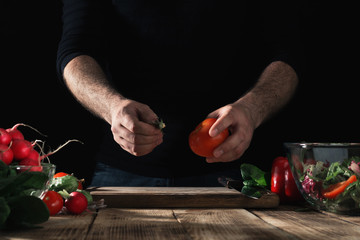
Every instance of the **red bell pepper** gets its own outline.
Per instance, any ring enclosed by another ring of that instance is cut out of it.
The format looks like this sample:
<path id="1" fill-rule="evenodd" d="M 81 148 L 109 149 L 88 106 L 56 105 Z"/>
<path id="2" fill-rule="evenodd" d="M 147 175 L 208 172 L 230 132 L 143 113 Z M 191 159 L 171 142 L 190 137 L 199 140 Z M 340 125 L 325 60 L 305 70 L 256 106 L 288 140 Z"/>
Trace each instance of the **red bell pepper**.
<path id="1" fill-rule="evenodd" d="M 345 191 L 346 188 L 352 183 L 356 181 L 357 181 L 357 179 L 356 175 L 352 175 L 345 181 L 334 184 L 325 189 L 322 190 L 322 194 L 325 198 L 332 199 L 336 198 L 338 195 Z"/>
<path id="2" fill-rule="evenodd" d="M 304 200 L 296 185 L 294 178 L 292 174 L 288 160 L 286 157 L 278 157 L 274 159 L 272 164 L 271 177 L 271 191 L 278 194 L 280 199 L 280 203 L 298 202 Z"/>

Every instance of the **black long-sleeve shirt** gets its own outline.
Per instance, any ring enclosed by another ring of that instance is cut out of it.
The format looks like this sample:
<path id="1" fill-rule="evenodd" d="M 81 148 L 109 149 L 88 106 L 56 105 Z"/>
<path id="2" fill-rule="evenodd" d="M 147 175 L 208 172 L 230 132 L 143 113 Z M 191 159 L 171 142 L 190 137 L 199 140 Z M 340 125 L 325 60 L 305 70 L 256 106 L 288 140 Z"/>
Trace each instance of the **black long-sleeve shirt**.
<path id="1" fill-rule="evenodd" d="M 92 56 L 102 67 L 111 82 L 124 96 L 149 105 L 166 124 L 164 142 L 151 153 L 142 157 L 135 157 L 124 151 L 113 141 L 109 126 L 104 127 L 104 139 L 98 158 L 105 163 L 136 173 L 153 176 L 167 176 L 197 174 L 236 166 L 238 161 L 231 163 L 206 164 L 204 160 L 190 152 L 188 145 L 187 138 L 192 129 L 212 111 L 236 100 L 252 86 L 263 69 L 271 62 L 279 60 L 288 63 L 299 73 L 301 68 L 301 44 L 298 37 L 298 7 L 287 1 L 263 1 L 179 0 L 175 1 L 161 0 L 152 1 L 140 0 L 115 0 L 111 1 L 99 0 L 63 0 L 63 34 L 58 50 L 57 69 L 60 77 L 68 62 L 75 57 L 84 54 Z"/>

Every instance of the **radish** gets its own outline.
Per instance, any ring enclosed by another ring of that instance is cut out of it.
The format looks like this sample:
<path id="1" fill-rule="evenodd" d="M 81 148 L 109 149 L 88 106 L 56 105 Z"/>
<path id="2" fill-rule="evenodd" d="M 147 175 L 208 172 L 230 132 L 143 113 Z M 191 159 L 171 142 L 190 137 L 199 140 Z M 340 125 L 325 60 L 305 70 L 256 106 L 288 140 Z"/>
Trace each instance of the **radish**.
<path id="1" fill-rule="evenodd" d="M 30 158 L 24 158 L 26 159 L 22 159 L 19 163 L 19 165 L 23 166 L 27 166 L 29 167 L 21 170 L 28 170 L 33 172 L 37 171 L 41 172 L 42 171 L 42 167 L 39 160 L 35 160 Z"/>
<path id="2" fill-rule="evenodd" d="M 11 135 L 4 129 L 2 128 L 0 128 L 0 144 L 9 145 L 12 139 Z"/>
<path id="3" fill-rule="evenodd" d="M 0 144 L 0 160 L 2 160 L 5 164 L 9 165 L 13 160 L 13 156 L 14 157 L 12 149 L 10 148 L 11 147 L 3 144 Z"/>
<path id="4" fill-rule="evenodd" d="M 33 144 L 25 140 L 16 140 L 14 141 L 15 145 L 17 145 L 18 144 L 22 146 L 15 146 L 18 148 L 20 152 L 19 155 L 22 155 L 21 151 L 23 151 L 23 155 L 27 155 L 23 158 L 19 158 L 15 157 L 15 159 L 20 159 L 20 165 L 28 165 L 26 164 L 21 164 L 22 160 L 27 160 L 23 163 L 30 162 L 35 163 L 35 162 L 39 163 L 36 165 L 40 165 L 41 161 L 46 158 L 57 152 L 66 145 L 71 142 L 77 141 L 78 142 L 83 143 L 78 140 L 72 139 L 74 140 L 69 140 L 65 143 L 59 146 L 57 149 L 46 154 L 41 155 L 32 147 L 40 140 L 36 140 Z M 28 143 L 21 143 L 25 141 Z M 29 150 L 29 143 L 31 147 Z"/>
<path id="5" fill-rule="evenodd" d="M 16 139 L 12 141 L 12 144 L 11 148 L 13 152 L 14 156 L 14 157 L 16 160 L 20 160 L 26 158 L 30 153 L 33 148 L 33 147 L 32 143 L 26 140 L 25 140 Z"/>
<path id="6" fill-rule="evenodd" d="M 12 139 L 13 140 L 24 140 L 24 136 L 20 131 L 16 129 L 12 130 L 7 129 L 6 131 L 8 132 Z"/>
<path id="7" fill-rule="evenodd" d="M 32 148 L 29 153 L 27 157 L 25 158 L 28 159 L 35 160 L 39 162 L 40 165 L 40 155 L 36 150 Z"/>
<path id="8" fill-rule="evenodd" d="M 15 140 L 17 139 L 20 140 L 24 140 L 24 135 L 16 128 L 19 126 L 21 126 L 17 124 L 15 125 L 11 128 L 5 130 L 10 134 L 10 135 L 14 141 Z"/>
<path id="9" fill-rule="evenodd" d="M 34 159 L 28 158 L 24 158 L 26 159 L 23 159 L 20 161 L 18 165 L 31 166 L 41 166 L 40 161 Z"/>
<path id="10" fill-rule="evenodd" d="M 68 141 L 61 145 L 56 149 L 55 150 L 48 153 L 40 156 L 39 159 L 41 161 L 45 158 L 46 158 L 57 152 L 69 143 L 72 142 L 79 142 L 83 144 L 81 141 L 74 139 L 70 140 L 68 140 Z"/>
<path id="11" fill-rule="evenodd" d="M 88 206 L 88 201 L 84 194 L 79 192 L 74 192 L 70 193 L 70 198 L 66 199 L 65 202 L 65 206 L 68 211 L 73 214 L 80 214 L 85 211 Z"/>
<path id="12" fill-rule="evenodd" d="M 17 128 L 20 126 L 24 126 L 29 128 L 35 131 L 41 135 L 46 137 L 47 136 L 43 134 L 35 128 L 29 125 L 22 123 L 17 123 L 19 124 L 15 124 L 12 128 L 6 129 L 6 130 L 11 136 L 13 140 L 17 139 L 22 140 L 24 140 L 24 136 L 23 135 Z"/>
<path id="13" fill-rule="evenodd" d="M 44 169 L 43 168 L 41 165 L 40 154 L 33 148 L 32 148 L 29 153 L 27 157 L 21 160 L 20 159 L 19 165 L 24 166 L 29 166 L 22 169 L 22 171 L 28 170 L 32 172 L 36 172 L 34 171 L 40 172 Z M 39 140 L 36 140 L 33 144 L 33 145 L 38 143 L 36 142 Z"/>
<path id="14" fill-rule="evenodd" d="M 46 136 L 36 129 L 26 124 L 19 123 L 10 128 L 6 129 L 0 128 L 0 160 L 3 160 L 6 164 L 10 164 L 14 160 L 19 161 L 19 165 L 32 166 L 32 171 L 42 171 L 41 162 L 46 158 L 55 153 L 69 143 L 75 141 L 82 143 L 81 141 L 77 140 L 69 140 L 64 144 L 59 146 L 57 149 L 46 154 L 43 151 L 44 147 L 44 143 L 40 140 L 36 140 L 32 142 L 25 140 L 24 136 L 20 130 L 16 129 L 20 126 L 24 126 L 28 127 L 32 129 L 41 135 Z M 40 151 L 39 152 L 35 150 L 35 146 L 39 147 Z M 42 146 L 37 143 L 42 142 Z"/>

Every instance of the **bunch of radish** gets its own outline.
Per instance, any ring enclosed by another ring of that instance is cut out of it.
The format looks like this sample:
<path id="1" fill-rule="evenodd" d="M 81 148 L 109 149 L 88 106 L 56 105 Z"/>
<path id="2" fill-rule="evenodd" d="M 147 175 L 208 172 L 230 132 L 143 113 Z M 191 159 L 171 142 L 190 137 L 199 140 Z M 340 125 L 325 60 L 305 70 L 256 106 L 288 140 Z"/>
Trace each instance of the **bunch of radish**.
<path id="1" fill-rule="evenodd" d="M 59 147 L 55 150 L 45 154 L 43 151 L 43 146 L 39 145 L 40 140 L 36 140 L 31 142 L 25 139 L 23 133 L 17 127 L 22 126 L 28 127 L 32 129 L 42 135 L 39 131 L 32 127 L 26 124 L 19 123 L 8 129 L 0 128 L 0 160 L 4 162 L 5 164 L 9 165 L 14 162 L 16 165 L 29 166 L 29 171 L 42 171 L 41 163 L 44 159 L 53 154 L 59 150 L 68 143 L 74 141 L 79 141 L 77 140 L 70 140 L 65 143 Z"/>

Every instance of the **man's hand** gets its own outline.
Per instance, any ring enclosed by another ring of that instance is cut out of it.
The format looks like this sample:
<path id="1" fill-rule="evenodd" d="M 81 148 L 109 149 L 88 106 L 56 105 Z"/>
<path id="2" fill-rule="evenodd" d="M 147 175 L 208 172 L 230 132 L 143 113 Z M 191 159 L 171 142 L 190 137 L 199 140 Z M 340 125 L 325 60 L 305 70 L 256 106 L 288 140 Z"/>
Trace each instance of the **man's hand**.
<path id="1" fill-rule="evenodd" d="M 110 84 L 100 66 L 93 58 L 85 55 L 80 55 L 69 62 L 64 70 L 64 79 L 69 89 L 78 101 L 90 111 L 110 124 L 114 139 L 123 149 L 136 156 L 141 156 L 149 153 L 158 145 L 162 142 L 162 131 L 154 126 L 157 121 L 157 116 L 147 105 L 125 98 L 114 88 Z"/>
<path id="2" fill-rule="evenodd" d="M 277 112 L 280 109 L 290 100 L 294 93 L 298 82 L 298 78 L 294 70 L 287 64 L 280 61 L 276 61 L 267 66 L 261 75 L 253 88 L 242 97 L 234 103 L 225 106 L 209 114 L 208 117 L 214 117 L 219 119 L 214 124 L 209 131 L 209 136 L 215 136 L 226 128 L 230 129 L 231 135 L 221 145 L 213 151 L 214 158 L 207 158 L 207 162 L 227 162 L 235 160 L 242 156 L 245 151 L 249 146 L 255 129 L 267 119 Z"/>
<path id="3" fill-rule="evenodd" d="M 231 134 L 222 144 L 215 149 L 213 153 L 214 157 L 208 158 L 205 160 L 210 163 L 215 162 L 229 162 L 237 159 L 242 156 L 245 151 L 249 146 L 255 129 L 255 124 L 246 106 L 239 104 L 233 104 L 227 105 L 215 111 L 207 116 L 210 117 L 218 118 L 209 131 L 210 136 L 214 137 L 219 133 L 225 129 L 228 128 Z"/>
<path id="4" fill-rule="evenodd" d="M 113 108 L 111 122 L 111 129 L 115 141 L 125 150 L 135 156 L 141 156 L 149 153 L 157 146 L 162 143 L 163 139 L 162 131 L 154 125 L 158 119 L 157 115 L 147 105 L 131 100 L 125 99 L 127 100 L 122 100 L 118 106 Z"/>

